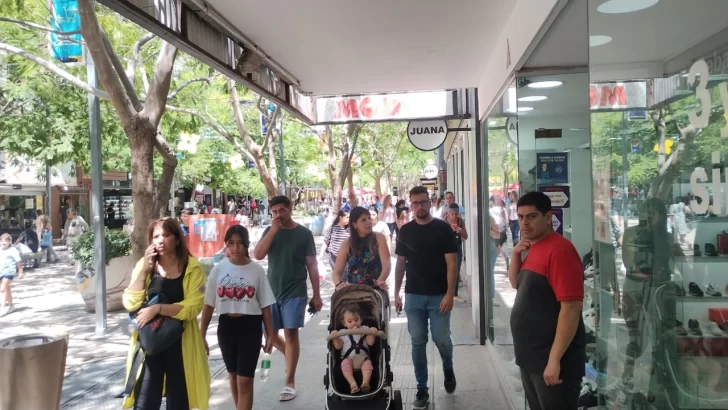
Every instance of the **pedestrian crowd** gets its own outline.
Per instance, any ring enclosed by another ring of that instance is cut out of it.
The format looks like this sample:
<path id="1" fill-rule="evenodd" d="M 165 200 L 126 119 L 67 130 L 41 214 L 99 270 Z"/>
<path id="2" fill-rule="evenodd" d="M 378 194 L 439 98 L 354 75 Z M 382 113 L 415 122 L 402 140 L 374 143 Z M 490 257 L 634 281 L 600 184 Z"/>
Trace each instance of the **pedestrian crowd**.
<path id="1" fill-rule="evenodd" d="M 165 396 L 168 409 L 208 409 L 210 395 L 209 348 L 206 336 L 214 316 L 217 312 L 217 340 L 229 378 L 230 391 L 237 410 L 252 410 L 254 378 L 261 352 L 268 354 L 275 348 L 285 356 L 285 377 L 279 399 L 286 402 L 297 398 L 296 375 L 301 346 L 300 329 L 304 327 L 306 311 L 316 313 L 323 308 L 316 248 L 312 231 L 292 220 L 293 203 L 285 195 L 272 198 L 268 205 L 272 220 L 250 255 L 250 234 L 244 224 L 230 226 L 225 233 L 225 256 L 206 277 L 199 262 L 188 251 L 184 225 L 172 218 L 157 219 L 148 227 L 146 252 L 133 269 L 131 283 L 123 294 L 123 304 L 134 327 L 127 362 L 123 408 L 158 409 Z M 451 311 L 458 298 L 464 241 L 468 240 L 464 208 L 455 202 L 452 191 L 435 200 L 424 186 L 416 187 L 393 205 L 393 196 L 373 200 L 367 208 L 344 202 L 325 234 L 326 252 L 336 292 L 353 285 L 389 290 L 393 251 L 394 255 L 394 310 L 406 312 L 417 389 L 412 408 L 426 409 L 430 399 L 426 348 L 430 335 L 441 357 L 445 391 L 454 393 L 457 385 L 450 334 Z M 584 368 L 585 331 L 581 313 L 583 296 L 581 259 L 572 244 L 552 229 L 550 199 L 542 193 L 529 193 L 520 198 L 512 192 L 508 206 L 495 198 L 490 211 L 490 250 L 505 246 L 505 230 L 510 228 L 513 239 L 507 275 L 517 294 L 511 317 L 515 354 L 527 400 L 531 409 L 575 409 Z M 338 336 L 339 330 L 331 330 L 331 346 L 342 353 L 341 372 L 352 394 L 368 394 L 374 367 L 365 352 L 375 344 L 379 329 L 364 324 L 361 311 L 354 307 L 347 307 L 340 316 L 342 330 L 360 330 L 358 338 Z M 23 278 L 23 262 L 8 234 L 0 237 L 0 293 L 3 315 L 12 309 L 11 281 Z M 26 243 L 48 249 L 44 234 L 51 228 L 41 214 L 35 230 L 23 237 Z M 70 209 L 68 219 L 80 231 L 89 227 Z M 72 228 L 65 233 L 72 242 L 76 237 Z M 267 271 L 256 261 L 268 258 Z M 361 379 L 354 378 L 354 370 L 361 372 Z M 309 300 L 308 282 L 313 292 Z M 56 255 L 47 250 L 48 259 Z"/>

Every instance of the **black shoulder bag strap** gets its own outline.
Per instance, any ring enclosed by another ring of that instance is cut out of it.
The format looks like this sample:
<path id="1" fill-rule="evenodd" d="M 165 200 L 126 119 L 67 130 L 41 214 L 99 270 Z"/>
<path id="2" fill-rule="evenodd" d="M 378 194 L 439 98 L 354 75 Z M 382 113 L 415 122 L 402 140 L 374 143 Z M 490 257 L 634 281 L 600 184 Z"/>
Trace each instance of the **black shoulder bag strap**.
<path id="1" fill-rule="evenodd" d="M 137 335 L 131 367 L 129 372 L 124 391 L 121 396 L 122 397 L 131 395 L 136 384 L 139 371 L 143 364 L 145 356 L 141 349 L 141 344 Z M 188 264 L 189 258 L 188 258 L 183 265 L 180 278 L 182 278 L 184 283 L 184 278 Z M 148 301 L 148 287 L 147 289 L 147 294 L 145 297 L 147 303 Z M 150 279 L 150 286 L 152 282 Z M 184 292 L 184 285 L 183 290 Z"/>

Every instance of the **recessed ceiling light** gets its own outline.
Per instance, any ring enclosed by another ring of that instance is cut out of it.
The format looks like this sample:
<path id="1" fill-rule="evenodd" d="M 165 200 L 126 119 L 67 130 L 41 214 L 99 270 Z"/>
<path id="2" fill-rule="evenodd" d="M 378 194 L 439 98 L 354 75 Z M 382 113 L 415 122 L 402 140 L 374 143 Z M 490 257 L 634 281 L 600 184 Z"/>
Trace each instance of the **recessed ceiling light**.
<path id="1" fill-rule="evenodd" d="M 612 37 L 611 36 L 601 35 L 591 35 L 589 39 L 589 46 L 592 47 L 596 47 L 604 45 L 611 42 L 612 41 Z"/>
<path id="2" fill-rule="evenodd" d="M 549 97 L 545 96 L 526 96 L 518 99 L 518 101 L 525 102 L 533 102 L 545 100 Z"/>
<path id="3" fill-rule="evenodd" d="M 536 82 L 528 84 L 529 89 L 530 88 L 552 88 L 560 86 L 563 84 L 561 81 L 539 81 L 541 82 Z"/>
<path id="4" fill-rule="evenodd" d="M 518 107 L 518 112 L 526 112 L 531 111 L 535 108 L 529 107 Z"/>
<path id="5" fill-rule="evenodd" d="M 629 13 L 645 9 L 653 6 L 659 2 L 659 0 L 609 0 L 599 6 L 597 10 L 602 13 L 609 14 Z"/>
<path id="6" fill-rule="evenodd" d="M 587 129 L 585 128 L 570 128 L 571 131 L 584 131 Z"/>

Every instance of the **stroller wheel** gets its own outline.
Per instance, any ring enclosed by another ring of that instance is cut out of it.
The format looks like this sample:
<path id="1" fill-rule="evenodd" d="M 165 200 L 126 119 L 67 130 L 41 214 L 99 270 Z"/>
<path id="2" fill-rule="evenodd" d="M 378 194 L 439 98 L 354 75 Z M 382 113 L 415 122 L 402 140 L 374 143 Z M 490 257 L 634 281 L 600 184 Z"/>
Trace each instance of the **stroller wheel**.
<path id="1" fill-rule="evenodd" d="M 395 390 L 393 395 L 392 402 L 391 410 L 403 410 L 403 404 L 402 395 L 400 390 Z"/>

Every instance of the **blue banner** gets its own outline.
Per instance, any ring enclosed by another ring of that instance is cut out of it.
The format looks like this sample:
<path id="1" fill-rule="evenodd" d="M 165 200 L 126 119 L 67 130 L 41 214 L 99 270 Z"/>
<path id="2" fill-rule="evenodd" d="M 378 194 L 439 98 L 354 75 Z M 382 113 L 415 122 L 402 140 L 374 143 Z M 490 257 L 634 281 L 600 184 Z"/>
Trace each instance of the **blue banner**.
<path id="1" fill-rule="evenodd" d="M 50 18 L 50 25 L 53 30 L 64 32 L 70 32 L 79 31 L 81 26 L 77 0 L 49 0 Z M 53 58 L 65 63 L 81 62 L 83 59 L 83 52 L 82 37 L 80 33 L 68 35 L 54 33 L 50 33 L 50 51 Z"/>
<path id="2" fill-rule="evenodd" d="M 537 182 L 539 185 L 566 184 L 568 183 L 568 153 L 564 152 L 547 152 L 543 153 L 537 153 Z"/>

